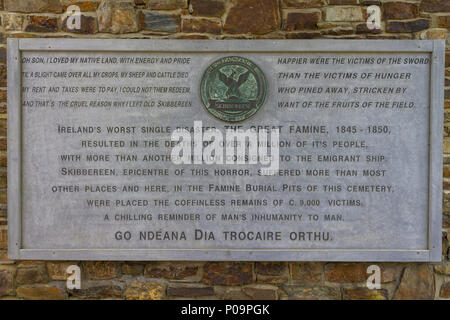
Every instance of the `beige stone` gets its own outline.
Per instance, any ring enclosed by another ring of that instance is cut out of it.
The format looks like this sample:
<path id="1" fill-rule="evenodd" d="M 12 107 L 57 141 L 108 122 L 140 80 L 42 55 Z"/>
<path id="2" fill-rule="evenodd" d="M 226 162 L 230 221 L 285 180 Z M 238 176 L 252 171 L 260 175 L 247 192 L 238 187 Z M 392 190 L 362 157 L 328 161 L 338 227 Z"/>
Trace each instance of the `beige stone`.
<path id="1" fill-rule="evenodd" d="M 360 22 L 364 21 L 364 17 L 365 15 L 363 9 L 360 7 L 326 7 L 324 13 L 325 21 L 332 22 Z"/>

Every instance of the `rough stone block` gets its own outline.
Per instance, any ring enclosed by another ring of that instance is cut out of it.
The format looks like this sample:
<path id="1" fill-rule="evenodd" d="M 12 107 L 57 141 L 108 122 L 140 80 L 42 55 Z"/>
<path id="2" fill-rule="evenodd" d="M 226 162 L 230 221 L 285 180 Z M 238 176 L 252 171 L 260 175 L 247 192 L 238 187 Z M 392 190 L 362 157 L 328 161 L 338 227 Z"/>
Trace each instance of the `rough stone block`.
<path id="1" fill-rule="evenodd" d="M 167 289 L 167 293 L 169 296 L 186 297 L 202 297 L 211 296 L 215 295 L 214 288 L 210 286 L 195 285 L 197 284 L 192 285 L 190 284 L 170 284 Z"/>
<path id="2" fill-rule="evenodd" d="M 63 4 L 63 10 L 64 12 L 67 11 L 67 8 L 72 5 L 75 5 L 79 7 L 81 12 L 83 12 L 96 11 L 100 3 L 101 2 L 91 1 L 85 1 L 75 0 L 71 0 L 64 3 Z"/>
<path id="3" fill-rule="evenodd" d="M 225 11 L 225 6 L 224 1 L 220 0 L 191 0 L 190 3 L 189 10 L 193 16 L 221 17 Z"/>
<path id="4" fill-rule="evenodd" d="M 326 5 L 325 1 L 323 0 L 283 0 L 282 3 L 282 7 L 285 8 L 298 8 L 302 9 L 307 8 L 311 8 L 322 7 Z"/>
<path id="5" fill-rule="evenodd" d="M 255 265 L 255 271 L 257 274 L 273 276 L 278 276 L 283 274 L 287 271 L 288 267 L 286 263 L 282 262 L 257 262 Z"/>
<path id="6" fill-rule="evenodd" d="M 450 282 L 446 282 L 441 286 L 439 296 L 442 298 L 450 299 Z"/>
<path id="7" fill-rule="evenodd" d="M 197 275 L 199 269 L 198 265 L 192 264 L 188 264 L 181 262 L 155 262 L 145 265 L 144 276 L 152 278 L 162 278 L 174 280 L 181 280 L 194 277 Z"/>
<path id="8" fill-rule="evenodd" d="M 326 7 L 324 13 L 324 20 L 330 22 L 360 22 L 365 21 L 365 13 L 362 7 Z"/>
<path id="9" fill-rule="evenodd" d="M 17 297 L 30 300 L 62 300 L 66 299 L 66 293 L 62 289 L 55 287 L 46 285 L 44 286 L 19 286 L 16 290 Z"/>
<path id="10" fill-rule="evenodd" d="M 200 18 L 201 19 L 184 19 L 182 25 L 182 32 L 191 33 L 203 33 L 220 34 L 221 32 L 222 26 L 220 21 Z"/>
<path id="11" fill-rule="evenodd" d="M 368 276 L 366 272 L 367 268 L 366 264 L 356 263 L 331 263 L 325 265 L 325 277 L 326 281 L 335 282 L 362 282 L 366 280 Z"/>
<path id="12" fill-rule="evenodd" d="M 88 261 L 83 263 L 83 270 L 86 275 L 89 279 L 95 279 L 99 280 L 110 279 L 116 278 L 119 274 L 119 264 L 116 262 L 100 262 Z"/>
<path id="13" fill-rule="evenodd" d="M 143 274 L 144 266 L 143 264 L 133 263 L 130 262 L 130 263 L 127 262 L 123 264 L 121 269 L 122 273 L 122 274 L 127 275 L 136 276 L 141 275 Z"/>
<path id="14" fill-rule="evenodd" d="M 421 8 L 419 8 L 423 11 L 430 12 L 450 12 L 450 1 L 446 0 L 423 0 L 421 3 Z"/>
<path id="15" fill-rule="evenodd" d="M 287 285 L 282 287 L 286 292 L 289 299 L 296 300 L 334 300 L 341 299 L 341 294 L 339 288 L 328 287 L 324 286 L 316 286 L 318 285 L 310 286 Z"/>
<path id="16" fill-rule="evenodd" d="M 151 9 L 160 10 L 169 10 L 182 9 L 186 9 L 188 6 L 188 1 L 186 0 L 147 0 L 147 8 Z"/>
<path id="17" fill-rule="evenodd" d="M 58 20 L 56 17 L 32 15 L 27 17 L 26 22 L 25 31 L 28 32 L 54 32 L 58 31 Z"/>
<path id="18" fill-rule="evenodd" d="M 253 282 L 253 268 L 251 263 L 225 262 L 210 262 L 205 264 L 204 268 L 203 281 L 205 284 L 212 285 L 227 285 L 231 286 L 236 285 L 242 285 L 249 284 Z"/>
<path id="19" fill-rule="evenodd" d="M 317 283 L 322 281 L 323 263 L 309 262 L 303 263 L 293 263 L 291 266 L 291 276 L 293 280 L 298 280 L 304 282 L 313 282 Z"/>
<path id="20" fill-rule="evenodd" d="M 243 288 L 243 292 L 252 299 L 257 300 L 277 300 L 278 298 L 278 289 L 276 286 L 264 285 L 250 285 L 252 286 L 247 286 Z"/>
<path id="21" fill-rule="evenodd" d="M 174 33 L 180 31 L 181 18 L 179 14 L 166 13 L 154 12 L 143 11 L 140 16 L 140 20 L 142 28 L 146 30 Z"/>
<path id="22" fill-rule="evenodd" d="M 14 266 L 8 265 L 1 265 L 0 268 L 0 297 L 4 296 L 13 295 L 14 295 L 15 290 L 14 289 L 14 277 L 16 273 L 16 269 Z"/>
<path id="23" fill-rule="evenodd" d="M 16 280 L 18 284 L 27 284 L 42 283 L 46 283 L 48 282 L 48 278 L 47 271 L 45 265 L 41 264 L 37 265 L 21 266 L 18 267 L 17 272 Z"/>
<path id="24" fill-rule="evenodd" d="M 412 299 L 417 300 L 424 300 L 433 299 L 435 290 L 434 287 L 434 276 L 429 266 L 425 264 L 417 264 L 406 267 L 400 284 L 397 290 L 394 295 L 394 300 L 408 300 Z"/>
<path id="25" fill-rule="evenodd" d="M 3 18 L 3 24 L 5 31 L 21 31 L 22 29 L 23 24 L 24 20 L 24 16 L 23 15 L 15 14 L 4 14 L 2 18 Z"/>
<path id="26" fill-rule="evenodd" d="M 122 298 L 123 290 L 120 286 L 110 283 L 88 283 L 82 282 L 82 289 L 77 289 L 69 290 L 69 296 L 79 299 L 114 299 L 112 298 L 118 299 Z"/>
<path id="27" fill-rule="evenodd" d="M 128 33 L 137 32 L 139 29 L 139 25 L 138 16 L 134 8 L 133 3 L 129 2 L 107 0 L 103 0 L 99 6 L 97 10 L 98 22 L 98 28 L 100 32 L 119 33 Z"/>
<path id="28" fill-rule="evenodd" d="M 412 19 L 417 17 L 419 13 L 419 9 L 418 5 L 414 3 L 404 2 L 387 2 L 383 4 L 383 13 L 384 19 Z"/>
<path id="29" fill-rule="evenodd" d="M 237 1 L 233 1 L 233 5 L 230 10 L 225 21 L 224 28 L 225 33 L 234 34 L 265 34 L 277 30 L 279 25 L 279 9 L 277 0 L 267 0 L 263 1 L 259 0 L 241 0 Z"/>
<path id="30" fill-rule="evenodd" d="M 7 234 L 7 226 L 0 226 L 0 249 L 7 249 L 8 245 Z"/>
<path id="31" fill-rule="evenodd" d="M 4 0 L 5 11 L 32 13 L 48 12 L 55 13 L 62 13 L 62 6 L 60 0 Z"/>
<path id="32" fill-rule="evenodd" d="M 320 11 L 309 11 L 305 12 L 288 12 L 284 20 L 283 25 L 283 29 L 288 31 L 299 30 L 307 30 L 318 29 L 317 25 L 320 19 Z"/>
<path id="33" fill-rule="evenodd" d="M 450 265 L 438 265 L 433 267 L 436 273 L 446 275 L 450 275 Z"/>
<path id="34" fill-rule="evenodd" d="M 441 28 L 450 28 L 450 15 L 439 15 L 434 17 L 434 22 L 436 26 L 436 27 Z"/>
<path id="35" fill-rule="evenodd" d="M 151 282 L 132 282 L 126 289 L 124 293 L 125 300 L 160 300 L 164 298 L 165 294 L 165 288 L 162 284 Z"/>
<path id="36" fill-rule="evenodd" d="M 388 21 L 386 25 L 386 31 L 389 32 L 416 32 L 421 31 L 430 27 L 430 21 L 425 19 L 416 19 L 418 20 L 406 21 Z"/>

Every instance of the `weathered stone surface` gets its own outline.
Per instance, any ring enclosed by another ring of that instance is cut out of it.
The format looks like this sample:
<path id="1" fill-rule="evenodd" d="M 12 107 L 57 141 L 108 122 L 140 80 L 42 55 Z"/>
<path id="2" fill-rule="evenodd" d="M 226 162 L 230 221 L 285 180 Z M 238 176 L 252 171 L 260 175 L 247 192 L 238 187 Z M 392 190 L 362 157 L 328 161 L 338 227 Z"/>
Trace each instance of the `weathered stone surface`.
<path id="1" fill-rule="evenodd" d="M 276 286 L 262 285 L 251 285 L 253 286 L 249 286 L 243 287 L 243 292 L 252 299 L 257 300 L 274 300 L 278 299 L 278 292 L 277 294 L 278 289 Z"/>
<path id="2" fill-rule="evenodd" d="M 83 270 L 87 277 L 91 279 L 95 279 L 99 280 L 104 279 L 112 279 L 117 277 L 119 273 L 119 267 L 118 263 L 114 262 L 99 262 L 89 261 L 83 263 Z"/>
<path id="3" fill-rule="evenodd" d="M 314 39 L 322 37 L 320 32 L 294 32 L 292 33 L 288 33 L 286 36 L 287 39 Z"/>
<path id="4" fill-rule="evenodd" d="M 161 300 L 165 295 L 165 287 L 159 283 L 147 282 L 132 282 L 130 286 L 127 287 L 124 293 L 125 299 L 130 300 Z"/>
<path id="5" fill-rule="evenodd" d="M 258 274 L 262 275 L 275 276 L 279 276 L 287 272 L 288 268 L 287 264 L 283 262 L 257 262 L 255 265 L 255 272 Z"/>
<path id="6" fill-rule="evenodd" d="M 253 34 L 265 34 L 277 30 L 279 23 L 279 15 L 278 0 L 267 0 L 263 1 L 257 0 L 240 0 L 238 1 L 234 0 L 226 19 L 224 26 L 224 32 L 231 34 L 242 34 L 246 33 Z"/>
<path id="7" fill-rule="evenodd" d="M 250 300 L 251 298 L 243 292 L 242 288 L 229 288 L 223 293 L 222 298 L 225 300 Z"/>
<path id="8" fill-rule="evenodd" d="M 433 273 L 430 268 L 425 264 L 418 264 L 406 267 L 400 284 L 397 290 L 394 295 L 394 299 L 399 300 L 421 300 L 432 299 L 434 296 L 434 282 Z"/>
<path id="9" fill-rule="evenodd" d="M 33 15 L 27 17 L 26 22 L 25 31 L 28 32 L 56 32 L 58 29 L 58 23 L 57 18 L 53 17 L 45 16 L 39 16 Z"/>
<path id="10" fill-rule="evenodd" d="M 370 29 L 368 28 L 367 23 L 360 23 L 362 24 L 358 24 L 356 28 L 356 33 L 359 34 L 366 33 L 377 34 L 382 32 L 381 28 L 376 29 L 378 28 Z"/>
<path id="11" fill-rule="evenodd" d="M 205 33 L 220 34 L 221 32 L 222 25 L 220 20 L 214 20 L 199 18 L 201 19 L 184 19 L 182 25 L 182 32 L 191 33 Z"/>
<path id="12" fill-rule="evenodd" d="M 171 296 L 186 297 L 201 297 L 212 296 L 216 293 L 214 293 L 214 288 L 210 286 L 195 285 L 181 284 L 170 284 L 167 289 L 167 294 Z"/>
<path id="13" fill-rule="evenodd" d="M 362 282 L 366 280 L 368 276 L 366 273 L 367 266 L 365 264 L 353 263 L 331 263 L 325 265 L 325 277 L 326 281 L 335 282 Z"/>
<path id="14" fill-rule="evenodd" d="M 96 11 L 99 5 L 99 2 L 91 1 L 86 1 L 74 0 L 70 0 L 72 1 L 65 2 L 63 5 L 63 10 L 64 12 L 67 11 L 67 8 L 72 5 L 75 5 L 79 7 L 81 12 L 83 12 Z"/>
<path id="15" fill-rule="evenodd" d="M 3 17 L 3 24 L 5 31 L 21 31 L 22 29 L 23 24 L 24 20 L 24 16 L 17 14 L 4 14 Z"/>
<path id="16" fill-rule="evenodd" d="M 81 299 L 108 299 L 115 298 L 117 299 L 122 298 L 123 289 L 120 286 L 108 283 L 107 284 L 95 283 L 88 283 L 86 286 L 86 283 L 82 282 L 82 289 L 77 289 L 69 290 L 69 296 L 74 298 Z"/>
<path id="17" fill-rule="evenodd" d="M 450 1 L 446 0 L 423 0 L 421 3 L 421 10 L 428 12 L 450 12 Z"/>
<path id="18" fill-rule="evenodd" d="M 16 270 L 14 266 L 7 265 L 4 265 L 0 266 L 0 297 L 10 295 L 14 295 L 14 278 L 16 271 Z"/>
<path id="19" fill-rule="evenodd" d="M 322 282 L 323 264 L 324 263 L 307 262 L 305 263 L 293 263 L 291 266 L 291 276 L 293 280 L 298 280 L 304 282 Z"/>
<path id="20" fill-rule="evenodd" d="M 286 292 L 289 299 L 302 300 L 336 300 L 341 298 L 341 294 L 339 289 L 337 288 L 321 286 L 313 285 L 315 286 L 303 286 L 291 285 L 287 285 L 282 287 Z"/>
<path id="21" fill-rule="evenodd" d="M 450 15 L 437 15 L 439 16 L 435 16 L 434 19 L 436 27 L 441 28 L 450 28 Z"/>
<path id="22" fill-rule="evenodd" d="M 142 11 L 140 18 L 141 27 L 146 30 L 158 31 L 163 32 L 169 32 L 171 33 L 180 31 L 181 18 L 179 14 L 166 13 L 154 12 Z"/>
<path id="23" fill-rule="evenodd" d="M 283 22 L 283 29 L 289 31 L 297 30 L 314 29 L 318 29 L 317 25 L 320 19 L 320 11 L 309 11 L 307 12 L 288 12 Z"/>
<path id="24" fill-rule="evenodd" d="M 5 226 L 0 226 L 0 249 L 7 249 L 8 244 L 7 237 L 7 227 Z"/>
<path id="25" fill-rule="evenodd" d="M 439 296 L 442 298 L 450 299 L 450 282 L 446 282 L 441 286 Z"/>
<path id="26" fill-rule="evenodd" d="M 205 284 L 212 285 L 243 285 L 253 283 L 252 263 L 219 262 L 210 262 L 205 264 L 204 268 L 203 281 Z"/>
<path id="27" fill-rule="evenodd" d="M 350 5 L 359 4 L 358 0 L 328 0 L 328 4 L 331 5 Z"/>
<path id="28" fill-rule="evenodd" d="M 17 297 L 30 300 L 62 300 L 66 299 L 66 294 L 62 289 L 55 287 L 46 285 L 44 286 L 19 286 L 16 290 Z"/>
<path id="29" fill-rule="evenodd" d="M 20 266 L 17 270 L 16 280 L 18 284 L 25 284 L 44 283 L 48 283 L 48 277 L 46 267 L 42 263 L 38 265 Z"/>
<path id="30" fill-rule="evenodd" d="M 338 27 L 336 28 L 335 28 L 323 30 L 321 32 L 322 35 L 330 35 L 337 36 L 346 35 L 350 35 L 354 33 L 353 27 Z"/>
<path id="31" fill-rule="evenodd" d="M 386 25 L 386 31 L 389 32 L 417 32 L 426 29 L 428 29 L 430 25 L 430 21 L 425 19 L 416 19 L 418 20 L 406 21 L 388 21 Z"/>
<path id="32" fill-rule="evenodd" d="M 134 263 L 130 262 L 127 262 L 123 264 L 121 268 L 122 274 L 127 275 L 136 276 L 141 275 L 143 274 L 144 266 L 143 264 Z"/>
<path id="33" fill-rule="evenodd" d="M 388 298 L 388 294 L 387 290 L 383 289 L 379 290 L 372 290 L 365 288 L 343 288 L 342 295 L 343 293 L 343 299 L 346 300 L 387 300 Z"/>
<path id="34" fill-rule="evenodd" d="M 21 12 L 30 13 L 45 12 L 49 12 L 58 13 L 62 12 L 62 8 L 60 0 L 4 0 L 4 4 L 6 11 Z"/>
<path id="35" fill-rule="evenodd" d="M 432 28 L 421 32 L 418 34 L 418 38 L 422 40 L 445 39 L 443 40 L 445 40 L 447 36 L 447 29 Z"/>
<path id="36" fill-rule="evenodd" d="M 445 275 L 450 275 L 450 265 L 436 265 L 438 266 L 434 266 L 434 271 L 437 273 Z"/>
<path id="37" fill-rule="evenodd" d="M 282 3 L 282 7 L 287 8 L 309 8 L 322 7 L 326 4 L 324 0 L 283 0 Z"/>
<path id="38" fill-rule="evenodd" d="M 67 268 L 72 265 L 76 265 L 78 263 L 72 262 L 47 262 L 47 269 L 49 277 L 52 280 L 67 280 L 68 275 L 67 272 Z"/>
<path id="39" fill-rule="evenodd" d="M 80 17 L 80 29 L 69 29 L 67 25 L 67 21 L 68 17 L 64 18 L 62 22 L 62 27 L 63 31 L 72 33 L 85 34 L 93 34 L 98 32 L 97 18 L 96 17 L 88 16 L 81 14 Z"/>
<path id="40" fill-rule="evenodd" d="M 354 22 L 365 21 L 364 16 L 365 18 L 365 13 L 361 7 L 326 7 L 324 13 L 324 20 L 331 22 Z"/>
<path id="41" fill-rule="evenodd" d="M 191 0 L 190 3 L 189 10 L 193 16 L 221 17 L 225 11 L 225 5 L 223 0 Z"/>
<path id="42" fill-rule="evenodd" d="M 162 278 L 174 280 L 180 280 L 192 277 L 197 275 L 198 271 L 198 265 L 187 264 L 182 262 L 154 262 L 148 264 L 145 266 L 144 275 L 151 278 Z"/>
<path id="43" fill-rule="evenodd" d="M 402 2 L 387 2 L 383 4 L 383 13 L 384 19 L 412 19 L 417 17 L 419 13 L 419 9 L 418 5 L 414 3 Z"/>
<path id="44" fill-rule="evenodd" d="M 100 32 L 119 33 L 126 33 L 137 32 L 139 29 L 138 15 L 137 14 L 132 3 L 128 2 L 108 0 L 103 0 L 99 6 L 97 10 L 98 22 L 98 28 Z"/>
<path id="45" fill-rule="evenodd" d="M 188 0 L 147 0 L 147 8 L 151 9 L 160 10 L 166 10 L 183 9 L 187 8 L 188 4 Z"/>
<path id="46" fill-rule="evenodd" d="M 387 263 L 385 264 L 379 265 L 381 269 L 381 283 L 388 283 L 397 280 L 398 275 L 400 271 L 400 267 L 397 265 L 393 263 Z M 369 274 L 367 274 L 367 277 L 369 277 Z"/>

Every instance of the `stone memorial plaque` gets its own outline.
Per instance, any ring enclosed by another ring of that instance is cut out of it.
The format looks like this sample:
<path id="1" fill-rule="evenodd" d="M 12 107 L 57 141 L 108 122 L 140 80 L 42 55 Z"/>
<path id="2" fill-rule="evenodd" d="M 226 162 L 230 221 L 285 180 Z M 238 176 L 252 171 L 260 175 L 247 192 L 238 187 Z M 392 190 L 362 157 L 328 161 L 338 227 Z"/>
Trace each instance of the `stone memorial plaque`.
<path id="1" fill-rule="evenodd" d="M 444 41 L 354 41 L 350 40 L 314 41 L 233 41 L 8 39 L 8 200 L 9 256 L 13 259 L 127 260 L 412 261 L 437 261 L 441 259 L 441 198 Z"/>

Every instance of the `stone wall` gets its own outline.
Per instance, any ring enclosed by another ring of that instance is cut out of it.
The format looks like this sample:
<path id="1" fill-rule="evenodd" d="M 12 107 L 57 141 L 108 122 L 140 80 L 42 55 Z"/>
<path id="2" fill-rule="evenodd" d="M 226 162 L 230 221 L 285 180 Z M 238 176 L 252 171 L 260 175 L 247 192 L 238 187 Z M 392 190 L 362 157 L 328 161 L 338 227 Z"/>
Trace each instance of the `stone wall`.
<path id="1" fill-rule="evenodd" d="M 0 0 L 0 234 L 0 299 L 101 299 L 106 298 L 151 299 L 198 298 L 230 299 L 450 299 L 450 50 L 447 54 L 445 84 L 449 87 L 445 92 L 445 116 L 443 222 L 443 262 L 439 264 L 393 263 L 382 263 L 382 290 L 369 290 L 365 287 L 367 263 L 268 263 L 238 262 L 232 263 L 200 262 L 76 262 L 10 261 L 7 257 L 7 188 L 6 121 L 7 117 L 6 84 L 6 41 L 7 37 L 26 38 L 122 38 L 145 39 L 153 38 L 188 39 L 312 39 L 320 38 L 331 39 L 446 39 L 450 24 L 450 0 L 407 0 L 403 1 L 369 0 L 133 0 L 99 1 L 77 0 Z M 72 264 L 78 264 L 82 270 L 82 289 L 70 291 L 65 287 L 66 267 Z M 64 11 L 72 4 L 78 5 L 82 10 L 81 30 L 71 31 L 66 28 Z M 369 30 L 366 25 L 366 7 L 373 4 L 381 6 L 382 21 L 380 30 Z"/>

